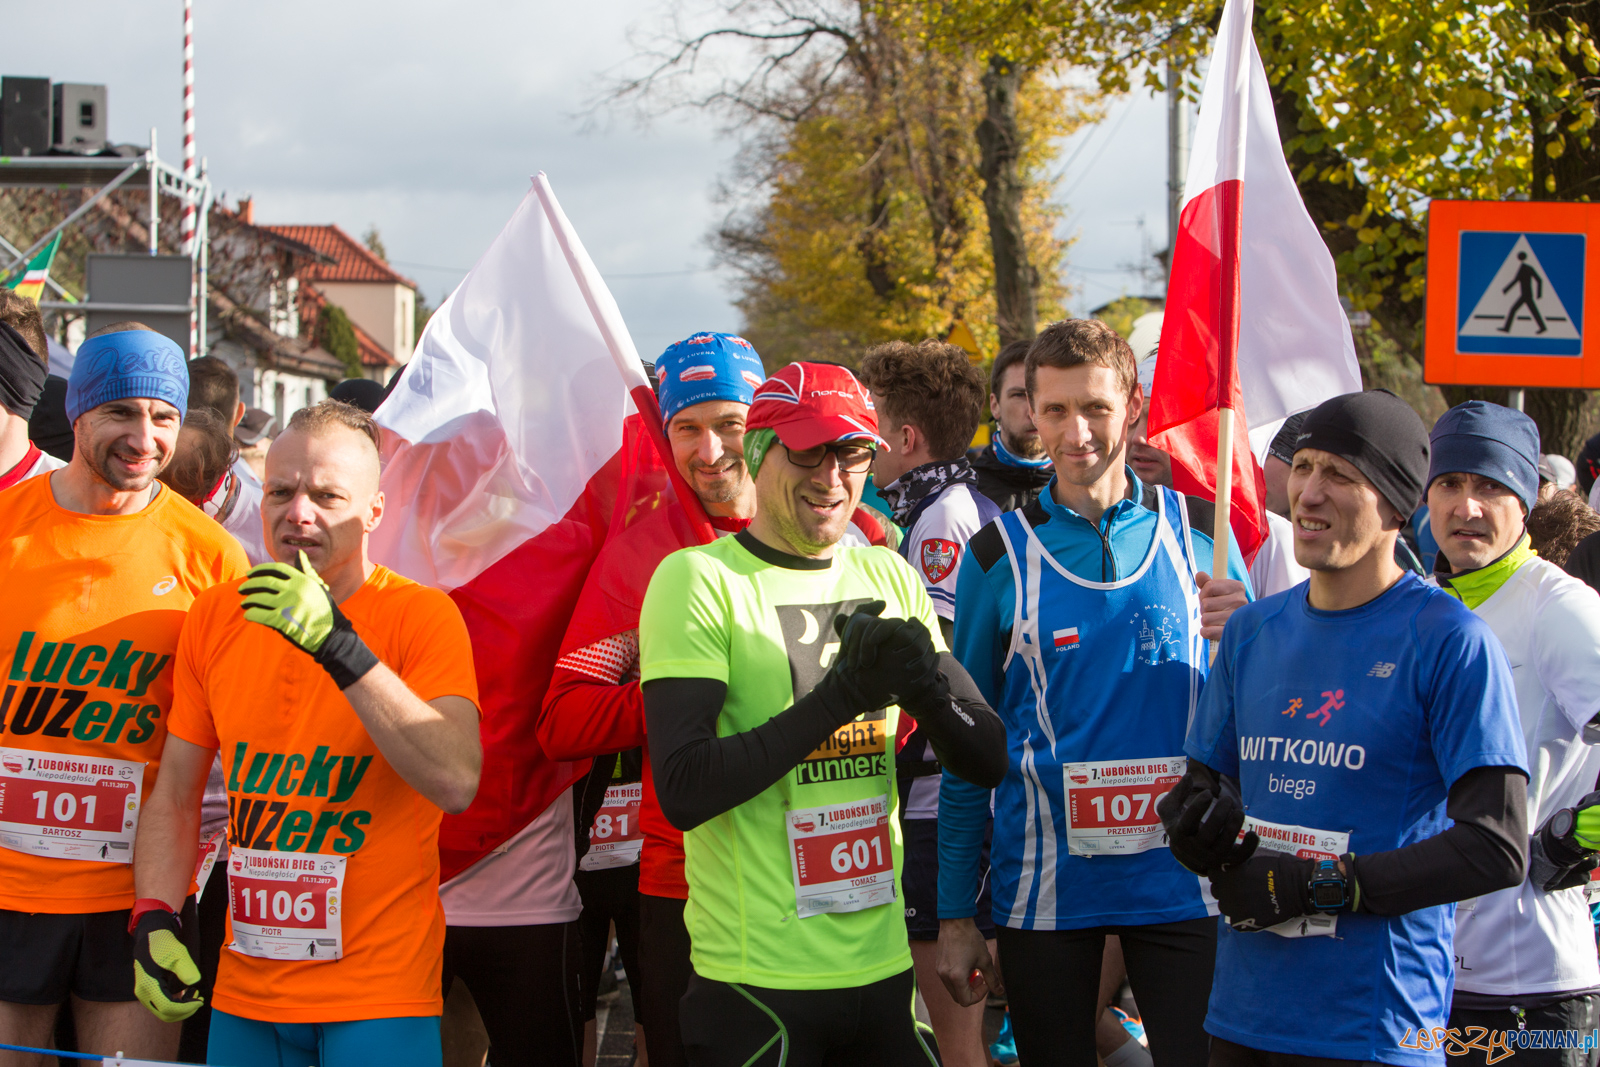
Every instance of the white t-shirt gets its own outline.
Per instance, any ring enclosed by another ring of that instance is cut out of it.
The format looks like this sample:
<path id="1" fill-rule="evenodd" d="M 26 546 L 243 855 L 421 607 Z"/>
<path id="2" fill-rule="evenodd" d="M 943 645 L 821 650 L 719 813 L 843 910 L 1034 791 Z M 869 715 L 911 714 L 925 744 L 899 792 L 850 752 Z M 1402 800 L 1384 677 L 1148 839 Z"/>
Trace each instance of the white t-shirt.
<path id="1" fill-rule="evenodd" d="M 64 468 L 68 465 L 66 461 L 61 460 L 54 456 L 41 450 L 37 459 L 22 480 L 26 480 Z"/>
<path id="2" fill-rule="evenodd" d="M 440 894 L 449 926 L 494 927 L 553 924 L 574 921 L 581 912 L 581 901 L 573 877 L 576 865 L 572 792 L 564 789 L 544 813 L 494 851 L 440 887 Z"/>
<path id="3" fill-rule="evenodd" d="M 945 488 L 917 518 L 905 537 L 906 556 L 921 579 L 940 619 L 954 621 L 956 573 L 967 543 L 983 525 L 976 488 L 963 482 Z M 902 819 L 937 819 L 940 775 L 930 775 L 915 779 L 911 785 L 906 806 L 901 813 Z M 911 744 L 923 746 L 922 759 L 934 759 L 929 742 L 912 740 Z"/>
<path id="4" fill-rule="evenodd" d="M 1294 527 L 1290 520 L 1269 510 L 1266 514 L 1267 522 L 1267 535 L 1249 569 L 1252 588 L 1258 599 L 1290 589 L 1308 579 L 1310 572 L 1296 561 L 1293 549 Z"/>
<path id="5" fill-rule="evenodd" d="M 1509 658 L 1532 773 L 1528 786 L 1529 830 L 1537 829 L 1554 811 L 1570 806 L 1594 789 L 1600 766 L 1600 748 L 1583 743 L 1582 728 L 1600 709 L 1600 594 L 1545 560 L 1534 558 L 1523 565 L 1475 611 L 1499 637 Z M 1456 923 L 1457 990 L 1504 996 L 1584 990 L 1600 986 L 1593 929 L 1582 886 L 1550 894 L 1526 881 L 1517 886 L 1458 904 Z"/>
<path id="6" fill-rule="evenodd" d="M 221 506 L 230 486 L 226 478 L 214 497 L 202 508 L 239 540 L 252 566 L 272 560 L 265 544 L 261 513 L 263 491 L 259 482 L 238 477 L 238 491 L 231 508 L 226 515 L 219 517 L 215 509 Z"/>

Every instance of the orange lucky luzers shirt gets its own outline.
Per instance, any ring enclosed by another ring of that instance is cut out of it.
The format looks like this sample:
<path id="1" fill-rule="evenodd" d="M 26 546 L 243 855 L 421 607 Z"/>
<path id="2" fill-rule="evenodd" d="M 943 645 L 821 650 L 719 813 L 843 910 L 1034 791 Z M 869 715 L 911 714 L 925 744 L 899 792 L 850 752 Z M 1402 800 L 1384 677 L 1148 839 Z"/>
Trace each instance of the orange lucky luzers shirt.
<path id="1" fill-rule="evenodd" d="M 212 519 L 165 487 L 148 506 L 131 516 L 88 516 L 57 506 L 46 475 L 0 492 L 0 584 L 5 606 L 0 612 L 0 663 L 7 672 L 0 695 L 0 908 L 27 912 L 82 913 L 130 908 L 134 899 L 131 844 L 137 813 L 130 801 L 148 794 L 154 784 L 165 739 L 172 689 L 172 661 L 185 615 L 199 592 L 243 576 L 249 566 L 240 544 Z"/>
<path id="2" fill-rule="evenodd" d="M 188 616 L 179 645 L 170 732 L 191 743 L 220 750 L 229 798 L 229 846 L 265 852 L 268 862 L 314 871 L 342 864 L 341 959 L 264 958 L 224 949 L 212 1002 L 219 1009 L 245 1018 L 274 1022 L 329 1022 L 440 1014 L 444 916 L 438 894 L 440 809 L 403 781 L 384 759 L 355 712 L 323 668 L 275 631 L 244 619 L 235 582 L 202 595 Z M 478 700 L 471 646 L 462 616 L 448 596 L 379 567 L 340 608 L 374 654 L 426 702 L 446 695 Z M 240 892 L 230 880 L 230 906 L 241 921 L 272 908 L 276 893 Z M 291 916 L 291 896 L 282 897 L 280 911 Z M 230 916 L 229 945 L 239 939 Z"/>

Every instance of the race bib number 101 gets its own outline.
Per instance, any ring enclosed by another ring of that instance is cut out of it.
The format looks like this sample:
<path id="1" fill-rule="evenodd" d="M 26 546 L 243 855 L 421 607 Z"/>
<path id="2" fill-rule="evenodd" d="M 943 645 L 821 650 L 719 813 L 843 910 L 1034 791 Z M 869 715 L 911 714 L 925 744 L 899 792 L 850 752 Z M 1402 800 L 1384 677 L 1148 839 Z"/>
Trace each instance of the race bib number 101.
<path id="1" fill-rule="evenodd" d="M 268 959 L 314 961 L 336 960 L 342 957 L 341 912 L 347 857 L 232 848 L 227 864 L 233 939 L 228 947 L 245 955 Z"/>
<path id="2" fill-rule="evenodd" d="M 0 847 L 30 854 L 93 862 L 131 863 L 145 763 L 98 757 L 68 756 L 33 750 L 0 748 Z"/>
<path id="3" fill-rule="evenodd" d="M 834 912 L 852 912 L 890 903 L 897 898 L 889 821 L 889 798 L 885 795 L 825 807 L 789 810 L 786 822 L 799 918 Z"/>
<path id="4" fill-rule="evenodd" d="M 1064 765 L 1069 853 L 1087 857 L 1132 854 L 1168 845 L 1155 804 L 1178 783 L 1185 771 L 1187 761 L 1182 757 L 1075 763 Z"/>

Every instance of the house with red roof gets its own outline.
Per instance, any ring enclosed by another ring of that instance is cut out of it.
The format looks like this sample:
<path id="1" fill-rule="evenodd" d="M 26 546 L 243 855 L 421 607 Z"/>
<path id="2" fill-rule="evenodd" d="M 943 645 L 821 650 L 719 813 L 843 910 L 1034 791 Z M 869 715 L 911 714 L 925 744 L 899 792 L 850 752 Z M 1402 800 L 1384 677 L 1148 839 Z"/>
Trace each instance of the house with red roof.
<path id="1" fill-rule="evenodd" d="M 314 225 L 264 225 L 265 230 L 317 251 L 321 258 L 297 271 L 302 329 L 317 337 L 317 318 L 329 304 L 342 308 L 354 327 L 364 375 L 383 383 L 409 359 L 415 345 L 416 283 L 403 276 L 336 224 Z"/>

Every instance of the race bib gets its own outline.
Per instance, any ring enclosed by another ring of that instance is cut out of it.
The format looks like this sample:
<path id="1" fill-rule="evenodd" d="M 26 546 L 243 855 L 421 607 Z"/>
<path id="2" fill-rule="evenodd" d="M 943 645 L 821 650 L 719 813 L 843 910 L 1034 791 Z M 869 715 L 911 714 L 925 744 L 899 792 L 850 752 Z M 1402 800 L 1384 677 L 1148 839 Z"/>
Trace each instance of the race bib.
<path id="1" fill-rule="evenodd" d="M 590 871 L 628 866 L 639 862 L 643 840 L 639 817 L 642 800 L 642 783 L 608 785 L 590 832 L 590 848 L 578 865 L 581 870 Z"/>
<path id="2" fill-rule="evenodd" d="M 197 902 L 202 898 L 210 877 L 222 853 L 227 849 L 226 838 L 226 826 L 214 831 L 200 840 L 194 877 L 197 888 L 195 896 Z"/>
<path id="3" fill-rule="evenodd" d="M 1253 830 L 1260 839 L 1259 848 L 1290 854 L 1300 858 L 1323 859 L 1338 859 L 1348 852 L 1349 832 L 1324 831 L 1301 826 L 1272 823 L 1247 816 L 1240 834 Z M 1337 915 L 1315 913 L 1265 928 L 1270 932 L 1286 937 L 1333 936 L 1336 930 Z"/>
<path id="4" fill-rule="evenodd" d="M 887 794 L 861 800 L 815 808 L 790 810 L 787 814 L 787 829 L 798 916 L 802 918 L 832 912 L 853 912 L 890 903 L 896 899 L 895 876 L 889 825 L 890 809 Z"/>
<path id="5" fill-rule="evenodd" d="M 1187 768 L 1184 756 L 1153 759 L 1071 763 L 1064 767 L 1069 854 L 1088 857 L 1132 854 L 1167 846 L 1167 838 L 1156 809 L 1157 801 L 1177 784 Z"/>
<path id="6" fill-rule="evenodd" d="M 347 861 L 346 856 L 290 853 L 234 847 L 227 862 L 233 940 L 228 947 L 242 954 L 266 959 L 320 961 L 342 958 L 341 908 Z"/>
<path id="7" fill-rule="evenodd" d="M 65 756 L 40 751 L 0 748 L 0 847 L 31 854 L 94 862 L 131 863 L 145 763 L 100 757 Z"/>

